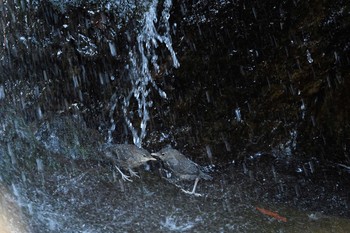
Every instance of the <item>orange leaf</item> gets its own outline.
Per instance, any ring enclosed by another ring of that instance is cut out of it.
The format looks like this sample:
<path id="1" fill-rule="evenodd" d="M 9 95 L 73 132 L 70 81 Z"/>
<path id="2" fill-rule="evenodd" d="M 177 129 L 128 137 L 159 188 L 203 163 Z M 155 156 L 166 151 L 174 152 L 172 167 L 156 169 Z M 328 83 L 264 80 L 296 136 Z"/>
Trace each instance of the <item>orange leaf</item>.
<path id="1" fill-rule="evenodd" d="M 257 210 L 266 215 L 274 218 L 283 222 L 287 222 L 287 218 L 280 215 L 276 212 L 273 212 L 269 210 L 257 207 L 256 208 Z"/>

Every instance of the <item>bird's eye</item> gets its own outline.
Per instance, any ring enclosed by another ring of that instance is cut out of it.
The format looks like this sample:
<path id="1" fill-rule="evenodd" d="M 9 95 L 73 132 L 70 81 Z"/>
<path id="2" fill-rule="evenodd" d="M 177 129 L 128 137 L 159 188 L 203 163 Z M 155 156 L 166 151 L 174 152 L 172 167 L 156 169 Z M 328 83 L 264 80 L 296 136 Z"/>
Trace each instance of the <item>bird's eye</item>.
<path id="1" fill-rule="evenodd" d="M 163 152 L 160 154 L 164 156 L 166 154 Z"/>

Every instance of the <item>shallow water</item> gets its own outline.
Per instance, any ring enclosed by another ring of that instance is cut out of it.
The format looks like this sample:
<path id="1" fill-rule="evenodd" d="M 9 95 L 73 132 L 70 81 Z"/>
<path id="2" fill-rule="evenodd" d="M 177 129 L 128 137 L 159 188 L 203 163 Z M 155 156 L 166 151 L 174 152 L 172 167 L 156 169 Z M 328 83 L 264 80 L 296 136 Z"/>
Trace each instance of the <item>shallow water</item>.
<path id="1" fill-rule="evenodd" d="M 31 232 L 183 232 L 295 232 L 299 231 L 308 232 L 345 232 L 350 226 L 349 214 L 345 203 L 336 203 L 344 201 L 341 197 L 341 193 L 334 193 L 330 190 L 324 190 L 333 200 L 312 199 L 308 195 L 304 197 L 277 191 L 275 181 L 266 179 L 264 184 L 254 178 L 255 171 L 250 172 L 251 176 L 244 174 L 244 167 L 232 165 L 213 173 L 214 179 L 210 181 L 200 181 L 197 190 L 203 196 L 195 196 L 182 193 L 179 188 L 160 177 L 156 170 L 146 172 L 142 167 L 138 171 L 141 178 L 133 177 L 133 182 L 121 181 L 119 173 L 113 171 L 111 164 L 103 163 L 93 160 L 65 160 L 58 158 L 51 158 L 51 163 L 56 164 L 55 168 L 46 167 L 47 160 L 43 161 L 44 170 L 40 172 L 33 172 L 27 180 L 12 184 L 9 188 L 12 195 L 25 214 L 26 223 Z M 276 212 L 288 220 L 285 222 L 257 211 L 257 207 Z M 326 205 L 335 209 L 327 214 L 325 209 L 320 205 Z M 186 182 L 181 185 L 185 188 L 191 189 L 192 182 Z M 301 188 L 301 192 L 310 192 L 311 184 L 309 189 Z M 314 184 L 314 188 L 323 188 Z M 315 197 L 320 194 L 314 193 Z M 259 171 L 261 176 L 263 171 Z"/>

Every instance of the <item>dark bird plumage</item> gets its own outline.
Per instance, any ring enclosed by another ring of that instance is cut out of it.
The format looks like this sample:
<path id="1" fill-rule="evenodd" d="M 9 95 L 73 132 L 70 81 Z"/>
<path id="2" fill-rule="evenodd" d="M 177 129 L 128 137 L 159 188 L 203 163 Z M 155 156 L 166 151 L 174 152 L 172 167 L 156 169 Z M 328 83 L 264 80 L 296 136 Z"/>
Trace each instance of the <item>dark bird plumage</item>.
<path id="1" fill-rule="evenodd" d="M 172 174 L 177 178 L 175 179 L 184 180 L 195 180 L 194 186 L 191 192 L 183 190 L 185 192 L 191 194 L 195 194 L 195 190 L 199 179 L 211 180 L 213 178 L 204 172 L 202 167 L 195 163 L 177 150 L 170 148 L 165 148 L 160 151 L 156 153 L 152 153 L 151 155 L 158 158 L 163 161 L 165 168 L 169 169 Z"/>
<path id="2" fill-rule="evenodd" d="M 112 161 L 116 168 L 122 176 L 122 179 L 130 181 L 129 176 L 126 176 L 119 168 L 119 167 L 125 170 L 128 170 L 131 176 L 136 176 L 138 177 L 137 173 L 132 170 L 132 169 L 140 166 L 151 160 L 155 160 L 147 150 L 143 149 L 131 144 L 105 144 L 100 148 L 104 156 Z"/>

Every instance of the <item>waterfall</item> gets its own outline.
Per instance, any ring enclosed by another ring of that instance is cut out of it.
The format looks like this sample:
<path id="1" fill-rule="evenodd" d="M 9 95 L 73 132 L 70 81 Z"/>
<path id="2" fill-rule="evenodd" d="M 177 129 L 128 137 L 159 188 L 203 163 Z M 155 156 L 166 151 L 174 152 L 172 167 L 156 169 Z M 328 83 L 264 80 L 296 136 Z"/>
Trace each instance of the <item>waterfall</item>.
<path id="1" fill-rule="evenodd" d="M 154 69 L 157 73 L 159 70 L 158 57 L 156 50 L 160 42 L 164 44 L 168 50 L 172 58 L 172 65 L 176 68 L 180 66 L 172 46 L 169 21 L 170 15 L 170 11 L 172 4 L 171 0 L 164 1 L 162 12 L 159 20 L 157 17 L 157 12 L 158 0 L 153 0 L 150 4 L 148 9 L 144 14 L 141 23 L 140 31 L 138 32 L 137 43 L 129 50 L 129 63 L 126 68 L 128 71 L 129 76 L 128 77 L 132 87 L 127 96 L 125 96 L 122 105 L 123 114 L 127 125 L 133 136 L 133 142 L 136 146 L 141 147 L 142 141 L 146 135 L 147 124 L 149 120 L 149 113 L 148 109 L 152 106 L 152 101 L 149 96 L 152 88 L 156 90 L 162 98 L 166 98 L 166 93 L 157 86 L 151 75 L 151 70 Z M 137 101 L 138 109 L 136 114 L 130 108 L 130 103 L 133 97 Z M 108 134 L 108 142 L 112 141 L 112 133 L 115 129 L 114 119 L 111 118 L 111 127 Z M 111 113 L 112 113 L 116 107 L 116 94 L 111 98 L 112 104 Z M 156 23 L 159 23 L 164 28 L 163 33 L 159 33 L 156 28 Z M 135 126 L 132 122 L 135 117 L 140 118 L 140 124 Z M 109 115 L 112 117 L 113 113 Z"/>

